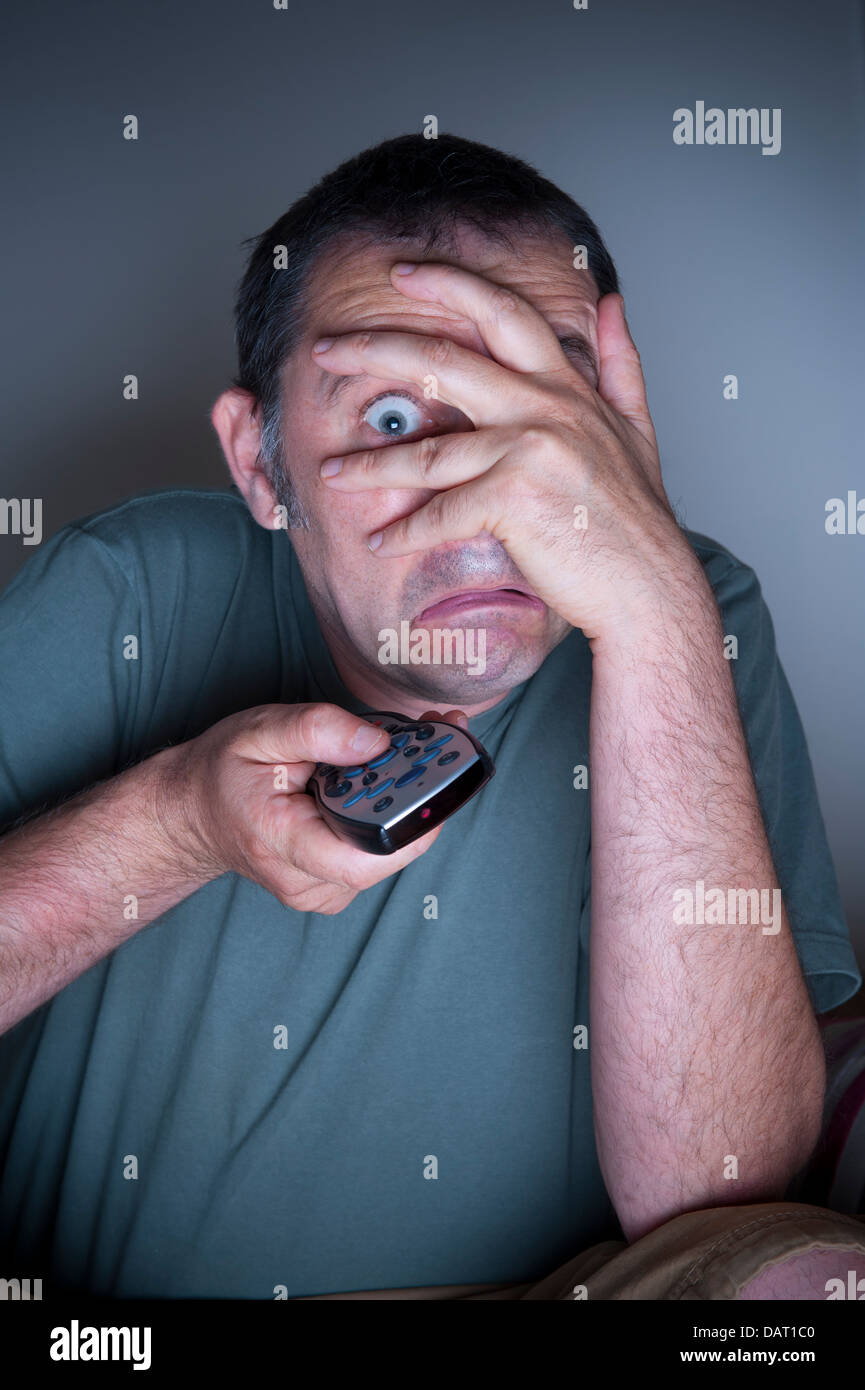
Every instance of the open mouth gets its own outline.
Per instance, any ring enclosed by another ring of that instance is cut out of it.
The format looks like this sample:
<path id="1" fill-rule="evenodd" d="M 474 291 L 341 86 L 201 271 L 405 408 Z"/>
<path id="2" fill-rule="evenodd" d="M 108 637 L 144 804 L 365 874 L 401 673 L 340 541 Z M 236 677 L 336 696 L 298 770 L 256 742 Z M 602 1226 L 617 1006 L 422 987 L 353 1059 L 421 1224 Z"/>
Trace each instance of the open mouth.
<path id="1" fill-rule="evenodd" d="M 522 608 L 543 611 L 544 606 L 541 600 L 536 597 L 516 588 L 503 587 L 497 588 L 462 591 L 448 596 L 425 608 L 414 620 L 414 625 L 429 623 L 432 620 L 454 615 L 465 610 L 484 607 L 491 608 Z"/>

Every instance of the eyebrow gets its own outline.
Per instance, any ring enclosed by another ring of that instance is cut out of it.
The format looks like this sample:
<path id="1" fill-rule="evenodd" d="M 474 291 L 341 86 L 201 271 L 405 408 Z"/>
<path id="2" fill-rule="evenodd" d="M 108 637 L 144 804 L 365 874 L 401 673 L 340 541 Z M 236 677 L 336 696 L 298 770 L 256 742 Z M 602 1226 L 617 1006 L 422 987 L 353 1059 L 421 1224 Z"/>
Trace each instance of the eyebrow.
<path id="1" fill-rule="evenodd" d="M 597 382 L 599 375 L 599 368 L 594 349 L 589 340 L 579 333 L 571 333 L 567 335 L 557 335 L 560 345 L 567 356 L 574 358 L 588 368 Z"/>
<path id="2" fill-rule="evenodd" d="M 598 365 L 593 347 L 587 338 L 576 332 L 557 336 L 558 342 L 567 356 L 574 361 L 574 365 L 587 367 L 597 383 L 599 375 Z M 336 403 L 350 385 L 364 379 L 360 374 L 344 375 L 335 375 L 322 369 L 323 380 L 321 386 L 321 397 L 325 404 L 332 405 Z"/>

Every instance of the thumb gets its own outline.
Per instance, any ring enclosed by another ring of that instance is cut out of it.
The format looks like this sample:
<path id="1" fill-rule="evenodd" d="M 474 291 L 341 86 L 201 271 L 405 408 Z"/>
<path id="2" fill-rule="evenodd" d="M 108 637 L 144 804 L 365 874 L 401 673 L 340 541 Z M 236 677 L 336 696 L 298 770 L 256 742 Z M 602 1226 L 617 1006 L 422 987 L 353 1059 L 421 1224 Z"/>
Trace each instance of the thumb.
<path id="1" fill-rule="evenodd" d="M 597 327 L 599 360 L 599 375 L 598 394 L 621 415 L 630 421 L 650 442 L 655 443 L 654 430 L 649 412 L 640 357 L 630 333 L 624 311 L 624 299 L 619 293 L 611 293 L 599 299 Z"/>
<path id="2" fill-rule="evenodd" d="M 260 716 L 252 722 L 238 751 L 254 760 L 287 764 L 309 762 L 324 762 L 338 765 L 362 762 L 377 752 L 383 752 L 389 743 L 389 736 L 384 729 L 374 727 L 363 718 L 332 704 L 321 703 L 264 707 L 255 713 Z"/>

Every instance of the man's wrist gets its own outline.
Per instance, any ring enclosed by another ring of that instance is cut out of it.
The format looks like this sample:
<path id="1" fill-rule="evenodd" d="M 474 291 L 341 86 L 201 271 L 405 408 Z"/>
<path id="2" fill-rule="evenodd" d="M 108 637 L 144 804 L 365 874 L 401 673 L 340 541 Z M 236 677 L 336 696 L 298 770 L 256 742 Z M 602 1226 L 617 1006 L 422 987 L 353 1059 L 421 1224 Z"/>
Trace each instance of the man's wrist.
<path id="1" fill-rule="evenodd" d="M 687 552 L 682 551 L 661 571 L 656 572 L 636 594 L 623 600 L 613 622 L 590 640 L 594 662 L 628 668 L 697 662 L 724 670 L 722 621 L 714 592 L 696 555 L 688 545 Z"/>
<path id="2" fill-rule="evenodd" d="M 191 773 L 190 743 L 165 748 L 148 760 L 151 822 L 158 841 L 159 857 L 176 886 L 197 889 L 225 872 L 206 843 L 200 826 L 198 791 Z"/>

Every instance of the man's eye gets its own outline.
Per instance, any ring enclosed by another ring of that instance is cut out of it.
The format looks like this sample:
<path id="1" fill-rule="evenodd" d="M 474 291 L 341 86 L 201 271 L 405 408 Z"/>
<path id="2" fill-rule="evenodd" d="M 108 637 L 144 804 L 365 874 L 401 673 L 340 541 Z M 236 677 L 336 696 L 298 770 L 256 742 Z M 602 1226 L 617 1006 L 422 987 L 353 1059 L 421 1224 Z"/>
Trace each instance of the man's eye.
<path id="1" fill-rule="evenodd" d="M 409 396 L 396 392 L 390 392 L 381 396 L 367 406 L 362 416 L 363 420 L 382 435 L 392 438 L 400 438 L 421 428 L 424 422 L 424 414 Z"/>

